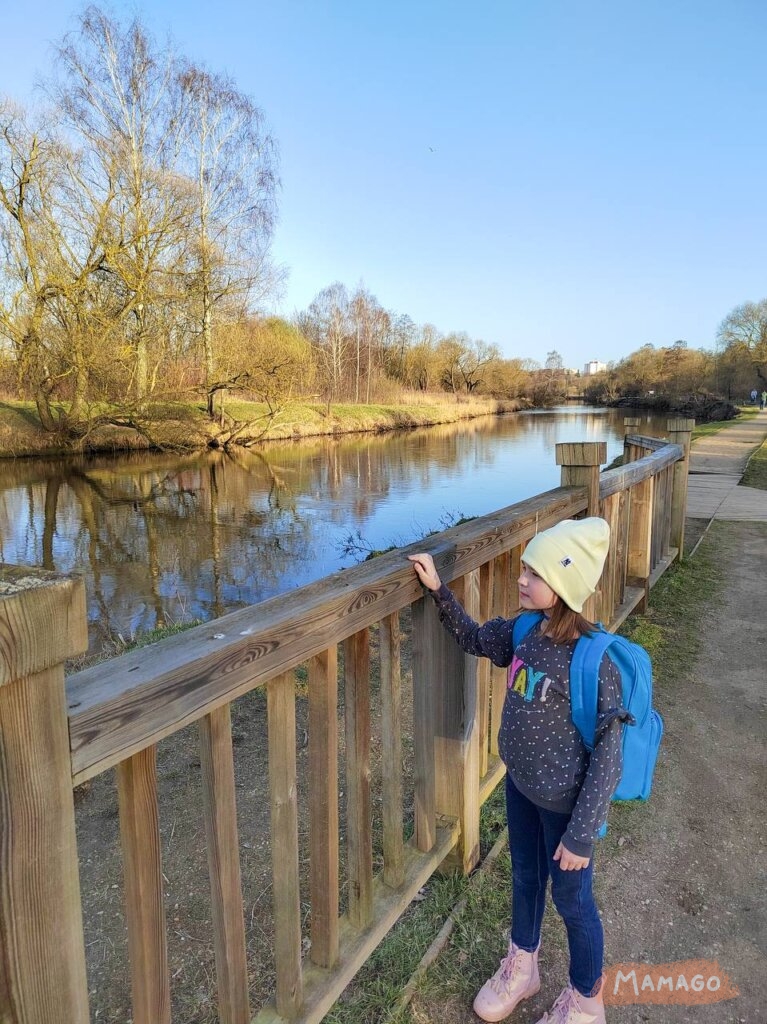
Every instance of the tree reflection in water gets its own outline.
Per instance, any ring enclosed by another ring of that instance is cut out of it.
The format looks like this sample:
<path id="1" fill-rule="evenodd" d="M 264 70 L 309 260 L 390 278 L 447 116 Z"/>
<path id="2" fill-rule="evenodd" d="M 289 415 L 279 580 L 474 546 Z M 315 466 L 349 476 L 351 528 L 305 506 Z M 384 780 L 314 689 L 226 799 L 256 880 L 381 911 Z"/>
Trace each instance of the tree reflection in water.
<path id="1" fill-rule="evenodd" d="M 61 571 L 82 570 L 86 579 L 92 647 L 97 648 L 106 635 L 130 636 L 157 627 L 195 619 L 208 620 L 299 586 L 351 564 L 342 549 L 351 534 L 358 532 L 374 547 L 409 542 L 450 516 L 484 514 L 559 484 L 553 446 L 557 441 L 607 440 L 610 460 L 621 449 L 624 411 L 573 409 L 544 414 L 495 417 L 386 435 L 359 435 L 270 444 L 258 450 L 164 455 L 141 453 L 108 457 L 5 461 L 0 479 L 0 560 Z M 660 433 L 663 425 L 647 422 L 643 432 Z"/>

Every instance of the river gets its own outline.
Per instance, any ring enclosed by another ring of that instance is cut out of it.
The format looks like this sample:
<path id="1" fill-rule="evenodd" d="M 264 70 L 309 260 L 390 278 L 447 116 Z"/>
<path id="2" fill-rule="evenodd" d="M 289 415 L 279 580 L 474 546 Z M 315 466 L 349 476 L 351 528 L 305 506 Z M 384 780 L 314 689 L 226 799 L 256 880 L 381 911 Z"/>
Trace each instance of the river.
<path id="1" fill-rule="evenodd" d="M 356 563 L 369 549 L 409 543 L 426 533 L 452 525 L 459 517 L 482 515 L 559 485 L 554 449 L 555 442 L 606 441 L 609 463 L 622 449 L 625 410 L 569 406 L 552 410 L 517 413 L 407 431 L 274 443 L 250 451 L 167 454 L 134 453 L 107 457 L 6 460 L 0 463 L 0 561 L 85 574 L 91 648 L 96 651 L 110 635 L 126 641 L 145 631 L 191 620 L 207 620 L 287 591 Z M 643 433 L 662 435 L 666 421 L 642 414 Z"/>

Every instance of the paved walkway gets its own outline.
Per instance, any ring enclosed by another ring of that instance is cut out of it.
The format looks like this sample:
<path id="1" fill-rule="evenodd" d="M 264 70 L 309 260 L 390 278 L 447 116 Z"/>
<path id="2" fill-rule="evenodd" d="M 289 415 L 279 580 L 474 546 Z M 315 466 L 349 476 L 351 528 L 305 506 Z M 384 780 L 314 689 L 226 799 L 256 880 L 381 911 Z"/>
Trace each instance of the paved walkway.
<path id="1" fill-rule="evenodd" d="M 762 413 L 755 418 L 742 422 L 734 422 L 714 435 L 698 438 L 692 444 L 688 485 L 687 517 L 707 520 L 718 519 L 767 522 L 767 491 L 739 485 L 749 458 L 767 436 L 767 413 Z"/>

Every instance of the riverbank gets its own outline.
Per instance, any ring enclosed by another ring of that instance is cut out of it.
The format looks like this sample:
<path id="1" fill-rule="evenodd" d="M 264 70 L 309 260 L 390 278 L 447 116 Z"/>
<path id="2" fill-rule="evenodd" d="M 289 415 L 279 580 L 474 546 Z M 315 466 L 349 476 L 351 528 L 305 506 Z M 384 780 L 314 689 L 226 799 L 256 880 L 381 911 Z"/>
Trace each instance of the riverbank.
<path id="1" fill-rule="evenodd" d="M 288 402 L 269 423 L 269 409 L 261 402 L 231 401 L 225 406 L 228 419 L 244 426 L 238 432 L 238 442 L 250 443 L 364 432 L 380 432 L 449 423 L 478 417 L 519 411 L 525 405 L 522 401 L 458 396 L 410 396 L 399 402 L 365 405 L 349 403 L 325 404 L 306 402 Z M 165 405 L 143 424 L 143 430 L 109 424 L 94 428 L 81 438 L 70 440 L 41 430 L 34 403 L 0 399 L 0 458 L 152 450 L 201 450 L 222 445 L 222 429 L 219 423 L 211 422 L 202 406 L 178 403 Z"/>

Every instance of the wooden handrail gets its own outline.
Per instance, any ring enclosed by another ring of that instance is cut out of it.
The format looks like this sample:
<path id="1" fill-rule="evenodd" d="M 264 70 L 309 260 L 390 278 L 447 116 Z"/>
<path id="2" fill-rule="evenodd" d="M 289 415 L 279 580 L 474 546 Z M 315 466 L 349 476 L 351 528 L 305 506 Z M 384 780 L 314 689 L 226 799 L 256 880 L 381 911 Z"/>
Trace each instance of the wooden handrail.
<path id="1" fill-rule="evenodd" d="M 626 435 L 623 466 L 599 474 L 607 452 L 603 441 L 557 445 L 563 485 L 316 583 L 78 673 L 68 679 L 64 701 L 63 659 L 85 643 L 83 584 L 37 570 L 0 569 L 0 610 L 5 616 L 0 647 L 0 771 L 7 790 L 0 801 L 0 828 L 11 838 L 0 846 L 0 939 L 16 952 L 0 971 L 0 1017 L 5 1020 L 4 990 L 15 995 L 8 1024 L 39 1024 L 59 1002 L 66 1020 L 83 1024 L 88 1014 L 71 786 L 117 765 L 133 996 L 133 1019 L 139 1024 L 163 1024 L 171 1012 L 155 760 L 155 744 L 192 722 L 199 722 L 203 808 L 212 890 L 213 938 L 222 1024 L 247 1024 L 250 1015 L 229 703 L 257 687 L 265 686 L 268 723 L 276 984 L 274 999 L 259 1010 L 255 1021 L 317 1023 L 436 868 L 471 871 L 479 856 L 479 809 L 505 771 L 495 742 L 506 685 L 504 670 L 483 669 L 449 639 L 405 556 L 425 547 L 472 617 L 513 616 L 518 606 L 514 581 L 525 545 L 538 531 L 583 513 L 603 516 L 611 525 L 611 545 L 597 592 L 589 600 L 588 613 L 613 628 L 648 599 L 649 587 L 681 552 L 691 420 L 669 421 L 670 443 L 636 434 Z M 309 804 L 311 959 L 302 957 L 301 865 L 299 851 L 295 667 L 308 665 L 311 794 Z M 413 837 L 404 843 L 399 613 L 411 611 L 410 647 L 413 685 Z M 378 629 L 382 757 L 382 871 L 374 877 L 371 785 L 371 628 Z M 344 751 L 345 829 L 339 825 L 338 645 L 344 652 Z M 47 854 L 37 873 L 24 870 L 30 808 Z M 345 831 L 346 914 L 339 917 L 339 844 Z M 45 947 L 48 975 L 42 976 L 24 950 Z M 56 784 L 44 789 L 35 781 L 52 767 Z M 22 921 L 15 908 L 24 904 L 35 910 Z M 53 922 L 68 943 L 51 940 Z"/>
<path id="2" fill-rule="evenodd" d="M 204 625 L 72 675 L 67 682 L 73 783 L 79 784 L 260 685 L 419 599 L 423 592 L 405 555 L 424 546 L 422 541 L 255 606 L 237 611 Z M 538 531 L 583 511 L 587 505 L 583 488 L 557 488 L 431 537 L 428 546 L 446 584 L 531 538 Z"/>

